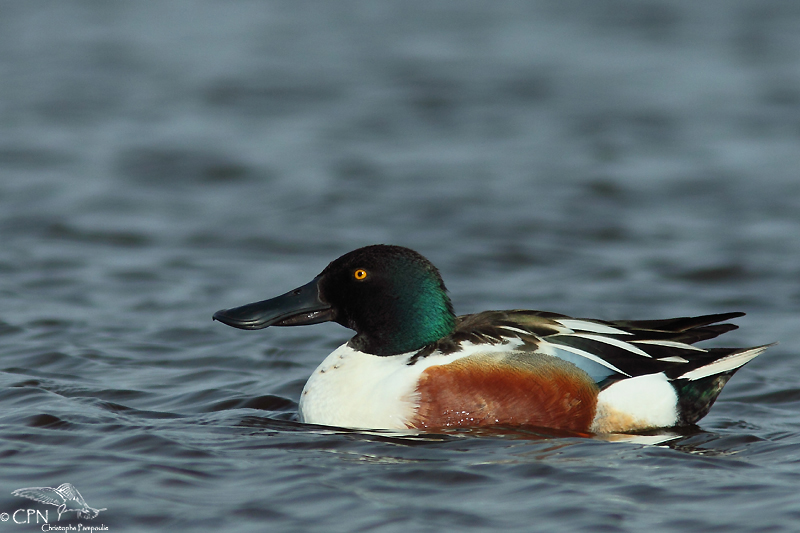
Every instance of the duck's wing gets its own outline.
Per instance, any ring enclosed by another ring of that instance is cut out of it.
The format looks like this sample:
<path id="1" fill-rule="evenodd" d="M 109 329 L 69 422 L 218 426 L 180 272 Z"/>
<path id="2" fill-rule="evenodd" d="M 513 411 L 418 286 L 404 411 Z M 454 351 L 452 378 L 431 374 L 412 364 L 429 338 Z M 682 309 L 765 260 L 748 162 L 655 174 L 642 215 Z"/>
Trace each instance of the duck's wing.
<path id="1" fill-rule="evenodd" d="M 644 321 L 607 321 L 588 319 L 578 319 L 555 313 L 525 310 L 490 311 L 458 317 L 455 332 L 437 343 L 436 348 L 444 353 L 455 351 L 463 343 L 504 344 L 518 338 L 519 349 L 552 355 L 571 362 L 585 371 L 602 386 L 619 379 L 662 372 L 670 379 L 684 378 L 694 379 L 737 368 L 759 354 L 764 349 L 736 348 L 718 348 L 704 349 L 692 345 L 696 342 L 713 338 L 738 327 L 723 321 L 745 315 L 740 312 Z"/>
<path id="2" fill-rule="evenodd" d="M 682 317 L 670 319 L 658 320 L 637 321 L 621 320 L 608 323 L 631 334 L 655 340 L 664 340 L 687 344 L 693 344 L 700 341 L 710 339 L 732 330 L 738 329 L 737 325 L 719 323 L 735 318 L 745 316 L 745 312 L 732 312 L 692 317 Z"/>

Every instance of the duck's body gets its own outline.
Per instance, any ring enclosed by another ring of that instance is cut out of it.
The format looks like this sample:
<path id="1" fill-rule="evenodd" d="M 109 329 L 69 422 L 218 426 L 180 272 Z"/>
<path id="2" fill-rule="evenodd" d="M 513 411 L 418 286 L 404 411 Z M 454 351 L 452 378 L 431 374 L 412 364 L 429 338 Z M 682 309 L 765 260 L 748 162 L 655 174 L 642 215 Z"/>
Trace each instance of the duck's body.
<path id="1" fill-rule="evenodd" d="M 371 429 L 428 429 L 498 425 L 527 425 L 596 433 L 622 432 L 695 423 L 707 413 L 724 385 L 737 369 L 764 351 L 767 347 L 702 349 L 692 345 L 737 327 L 718 323 L 744 314 L 732 313 L 655 321 L 628 321 L 608 322 L 570 318 L 559 314 L 525 310 L 491 311 L 455 317 L 436 268 L 420 255 L 402 247 L 378 245 L 356 250 L 336 260 L 308 285 L 274 299 L 216 313 L 214 318 L 236 327 L 255 330 L 270 325 L 299 325 L 334 320 L 357 331 L 357 335 L 329 355 L 308 379 L 300 400 L 300 420 L 314 424 Z"/>
<path id="2" fill-rule="evenodd" d="M 707 413 L 720 390 L 736 369 L 762 352 L 766 347 L 742 350 L 726 349 L 704 350 L 674 339 L 688 338 L 689 342 L 713 337 L 734 327 L 728 324 L 708 325 L 740 314 L 736 313 L 647 323 L 608 324 L 531 311 L 488 312 L 458 317 L 455 332 L 435 345 L 416 351 L 390 356 L 375 356 L 343 345 L 329 355 L 309 378 L 300 399 L 300 416 L 304 422 L 345 427 L 393 429 L 459 427 L 498 425 L 529 425 L 596 433 L 629 431 L 694 423 Z"/>

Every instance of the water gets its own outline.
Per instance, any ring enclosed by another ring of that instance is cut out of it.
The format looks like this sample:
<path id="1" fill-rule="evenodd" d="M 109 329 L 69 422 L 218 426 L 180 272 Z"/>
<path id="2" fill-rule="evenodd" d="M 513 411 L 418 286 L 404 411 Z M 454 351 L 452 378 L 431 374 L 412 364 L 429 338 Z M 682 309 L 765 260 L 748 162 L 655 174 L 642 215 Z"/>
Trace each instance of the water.
<path id="1" fill-rule="evenodd" d="M 800 526 L 800 363 L 794 353 L 800 341 L 800 6 L 788 0 L 610 2 L 469 3 L 387 2 L 161 2 L 157 4 L 64 1 L 4 3 L 0 20 L 0 496 L 0 512 L 48 508 L 52 526 L 56 508 L 10 495 L 14 489 L 72 483 L 100 516 L 80 522 L 119 531 L 597 531 L 797 531 Z M 716 345 L 779 343 L 739 372 L 701 425 L 660 446 L 508 431 L 402 437 L 305 426 L 296 422 L 296 401 L 311 370 L 350 333 L 335 324 L 244 333 L 210 321 L 214 311 L 282 293 L 310 280 L 332 259 L 356 247 L 379 242 L 406 245 L 425 254 L 441 269 L 459 313 L 523 307 L 596 318 L 654 318 L 742 310 L 749 314 Z M 35 531 L 43 525 L 8 520 L 3 531 Z"/>

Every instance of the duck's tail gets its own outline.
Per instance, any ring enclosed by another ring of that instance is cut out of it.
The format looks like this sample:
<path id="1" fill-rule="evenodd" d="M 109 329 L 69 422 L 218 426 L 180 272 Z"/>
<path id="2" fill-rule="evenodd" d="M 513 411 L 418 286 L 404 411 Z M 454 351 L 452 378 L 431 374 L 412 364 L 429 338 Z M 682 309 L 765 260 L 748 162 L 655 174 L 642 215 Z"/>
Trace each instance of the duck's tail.
<path id="1" fill-rule="evenodd" d="M 693 424 L 702 418 L 707 414 L 727 382 L 739 368 L 756 357 L 774 344 L 770 344 L 751 348 L 739 349 L 710 349 L 707 353 L 719 355 L 711 361 L 671 379 L 671 383 L 676 391 L 678 398 L 678 425 Z"/>

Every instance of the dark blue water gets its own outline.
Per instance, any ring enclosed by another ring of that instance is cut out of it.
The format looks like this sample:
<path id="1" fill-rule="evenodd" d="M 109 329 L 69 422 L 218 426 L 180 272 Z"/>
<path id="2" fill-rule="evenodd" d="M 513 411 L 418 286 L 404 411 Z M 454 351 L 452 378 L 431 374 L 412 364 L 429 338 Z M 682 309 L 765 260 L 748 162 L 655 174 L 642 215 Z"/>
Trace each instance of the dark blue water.
<path id="1" fill-rule="evenodd" d="M 609 531 L 797 531 L 800 527 L 800 327 L 800 3 L 782 0 L 542 2 L 193 2 L 115 3 L 10 1 L 0 7 L 0 497 L 0 513 L 47 508 L 52 526 L 56 508 L 10 495 L 13 489 L 73 484 L 100 515 L 80 523 L 122 531 Z M 523 307 L 605 319 L 645 319 L 740 310 L 749 314 L 716 345 L 752 345 L 781 341 L 737 374 L 701 425 L 660 446 L 508 431 L 403 437 L 304 426 L 296 421 L 297 399 L 310 371 L 350 333 L 335 324 L 245 333 L 210 321 L 215 310 L 277 295 L 306 282 L 340 254 L 370 243 L 394 243 L 417 249 L 440 267 L 459 313 Z M 34 518 L 28 523 L 0 522 L 3 531 L 41 531 Z M 62 523 L 79 523 L 71 511 Z"/>

